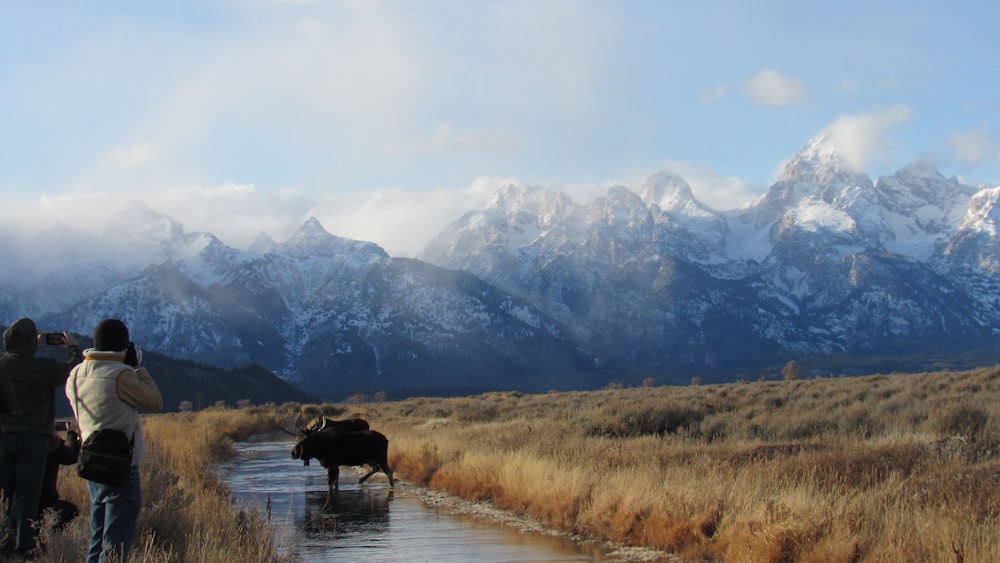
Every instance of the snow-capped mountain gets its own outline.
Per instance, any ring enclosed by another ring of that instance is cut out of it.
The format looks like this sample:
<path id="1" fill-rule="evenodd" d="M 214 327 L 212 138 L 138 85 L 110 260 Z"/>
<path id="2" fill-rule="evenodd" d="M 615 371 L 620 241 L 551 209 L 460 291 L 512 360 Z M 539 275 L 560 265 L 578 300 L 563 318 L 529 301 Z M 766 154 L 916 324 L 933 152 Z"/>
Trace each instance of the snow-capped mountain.
<path id="1" fill-rule="evenodd" d="M 637 195 L 618 185 L 585 210 L 562 202 L 560 210 L 538 203 L 558 200 L 534 187 L 519 196 L 516 186 L 455 222 L 430 243 L 419 258 L 448 268 L 465 269 L 509 292 L 520 295 L 570 328 L 580 346 L 608 365 L 674 368 L 763 364 L 798 355 L 824 354 L 865 355 L 957 350 L 979 346 L 1000 352 L 1000 307 L 998 301 L 996 210 L 997 189 L 974 190 L 918 162 L 874 183 L 866 175 L 852 170 L 825 135 L 814 137 L 788 164 L 780 178 L 760 201 L 745 209 L 717 213 L 697 200 L 684 180 L 665 172 L 650 177 Z M 496 237 L 493 233 L 523 230 L 522 225 L 535 225 L 530 237 Z"/>
<path id="2" fill-rule="evenodd" d="M 253 364 L 263 365 L 316 396 L 340 398 L 355 392 L 387 391 L 398 394 L 488 390 L 542 385 L 558 388 L 560 376 L 586 369 L 586 361 L 555 321 L 518 297 L 504 293 L 467 273 L 450 271 L 411 259 L 391 258 L 376 244 L 337 237 L 325 231 L 318 221 L 310 218 L 289 239 L 278 243 L 259 236 L 254 251 L 235 251 L 209 233 L 185 233 L 178 223 L 147 208 L 132 206 L 109 222 L 108 236 L 93 236 L 61 270 L 35 271 L 14 264 L 5 272 L 23 285 L 0 290 L 0 313 L 10 319 L 31 315 L 43 330 L 67 330 L 88 335 L 99 320 L 109 316 L 125 319 L 134 337 L 147 349 L 225 367 Z M 124 252 L 114 241 L 136 241 L 131 252 Z M 99 265 L 103 278 L 91 278 L 90 264 Z M 84 238 L 81 233 L 60 232 L 60 236 Z"/>
<path id="3" fill-rule="evenodd" d="M 984 189 L 975 194 L 970 200 L 967 213 L 961 219 L 957 232 L 947 241 L 947 245 L 941 253 L 941 257 L 951 269 L 964 270 L 973 274 L 980 270 L 996 274 L 1000 272 L 1000 237 L 998 237 L 998 224 L 1000 224 L 1000 187 L 990 189 Z"/>
<path id="4" fill-rule="evenodd" d="M 634 191 L 618 185 L 586 207 L 545 186 L 507 186 L 440 232 L 416 260 L 390 257 L 379 245 L 334 236 L 312 218 L 284 242 L 262 233 L 247 251 L 231 248 L 209 233 L 186 233 L 178 222 L 135 202 L 108 223 L 106 231 L 92 236 L 57 225 L 28 243 L 27 254 L 46 258 L 27 262 L 8 259 L 0 276 L 0 317 L 33 316 L 43 329 L 89 333 L 101 317 L 123 317 L 144 348 L 221 366 L 260 364 L 318 396 L 340 398 L 350 393 L 384 390 L 392 394 L 451 393 L 492 389 L 540 390 L 600 386 L 613 379 L 635 383 L 647 375 L 682 384 L 692 373 L 752 371 L 811 356 L 975 357 L 1000 362 L 1000 239 L 997 235 L 999 187 L 974 189 L 917 162 L 875 182 L 852 169 L 823 135 L 809 141 L 762 199 L 745 208 L 718 212 L 699 202 L 685 180 L 666 172 L 656 173 Z"/>

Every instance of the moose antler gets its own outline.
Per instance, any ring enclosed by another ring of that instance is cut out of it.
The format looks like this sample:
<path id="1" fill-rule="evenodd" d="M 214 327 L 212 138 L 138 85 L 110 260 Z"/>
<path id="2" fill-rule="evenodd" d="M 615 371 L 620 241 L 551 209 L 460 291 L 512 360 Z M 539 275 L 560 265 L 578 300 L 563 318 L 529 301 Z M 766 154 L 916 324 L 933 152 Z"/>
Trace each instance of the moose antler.
<path id="1" fill-rule="evenodd" d="M 303 430 L 299 423 L 301 416 L 301 411 L 297 413 L 297 414 L 294 420 L 294 425 L 298 432 L 293 432 L 288 429 L 288 425 L 283 422 L 280 424 L 280 428 L 285 432 L 293 436 L 299 437 L 303 435 Z"/>
<path id="2" fill-rule="evenodd" d="M 324 417 L 318 418 L 320 419 L 315 419 L 301 429 L 307 435 L 323 430 L 326 426 L 327 419 Z"/>

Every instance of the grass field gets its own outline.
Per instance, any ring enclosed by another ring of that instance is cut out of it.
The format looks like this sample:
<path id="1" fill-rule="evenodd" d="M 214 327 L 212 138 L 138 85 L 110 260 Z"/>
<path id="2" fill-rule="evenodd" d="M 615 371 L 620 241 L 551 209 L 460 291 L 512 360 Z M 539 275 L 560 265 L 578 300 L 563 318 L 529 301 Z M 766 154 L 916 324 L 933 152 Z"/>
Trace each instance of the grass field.
<path id="1" fill-rule="evenodd" d="M 668 550 L 690 560 L 737 561 L 1000 561 L 1000 367 L 957 373 L 932 373 L 675 387 L 652 387 L 529 395 L 498 393 L 466 398 L 424 399 L 360 406 L 349 413 L 368 417 L 390 436 L 390 462 L 402 478 L 468 498 L 487 499 L 498 506 L 536 518 L 557 529 L 601 539 Z"/>
<path id="2" fill-rule="evenodd" d="M 268 406 L 145 416 L 144 422 L 152 457 L 143 466 L 144 504 L 134 562 L 217 561 L 221 562 L 278 561 L 265 515 L 235 512 L 211 465 L 231 454 L 230 442 L 272 430 L 301 410 L 307 416 L 362 416 L 390 438 L 389 461 L 399 478 L 467 498 L 483 500 L 570 533 L 673 552 L 689 561 L 940 561 L 973 562 L 1000 561 L 1000 366 L 968 371 L 667 387 L 656 386 L 533 395 L 505 392 L 458 398 L 418 398 L 381 403 Z M 84 516 L 62 532 L 43 531 L 48 550 L 39 561 L 79 561 L 88 527 Z M 86 490 L 71 470 L 63 470 L 60 491 L 86 511 Z"/>

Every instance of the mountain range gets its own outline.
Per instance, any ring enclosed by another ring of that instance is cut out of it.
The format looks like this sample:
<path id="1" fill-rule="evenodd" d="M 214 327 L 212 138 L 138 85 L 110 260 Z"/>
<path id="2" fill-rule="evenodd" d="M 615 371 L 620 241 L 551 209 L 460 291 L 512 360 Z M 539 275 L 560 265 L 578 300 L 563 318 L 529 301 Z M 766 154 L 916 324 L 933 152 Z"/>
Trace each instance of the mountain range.
<path id="1" fill-rule="evenodd" d="M 124 318 L 146 349 L 223 367 L 259 365 L 320 398 L 383 391 L 394 397 L 507 389 L 537 391 L 594 387 L 617 381 L 632 385 L 648 377 L 680 384 L 698 373 L 719 379 L 742 377 L 797 359 L 820 358 L 860 366 L 862 357 L 990 363 L 1000 360 L 1000 239 L 997 234 L 1000 187 L 969 187 L 919 161 L 876 181 L 851 169 L 824 135 L 807 142 L 763 197 L 740 210 L 716 211 L 698 201 L 685 180 L 667 172 L 655 173 L 636 190 L 616 185 L 588 206 L 544 186 L 504 186 L 487 201 L 442 230 L 416 259 L 391 257 L 377 244 L 333 236 L 313 218 L 282 243 L 262 234 L 246 251 L 229 247 L 210 233 L 186 233 L 180 223 L 135 201 L 111 220 L 103 233 L 89 234 L 57 225 L 3 258 L 9 266 L 0 277 L 0 318 L 31 316 L 43 327 L 87 334 L 101 317 Z"/>

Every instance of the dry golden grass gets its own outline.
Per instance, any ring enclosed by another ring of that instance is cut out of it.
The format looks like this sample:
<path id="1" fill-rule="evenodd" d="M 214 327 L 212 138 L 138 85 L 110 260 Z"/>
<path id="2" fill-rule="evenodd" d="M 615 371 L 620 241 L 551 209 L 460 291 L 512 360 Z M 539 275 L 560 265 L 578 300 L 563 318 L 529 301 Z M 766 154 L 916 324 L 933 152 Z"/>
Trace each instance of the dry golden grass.
<path id="1" fill-rule="evenodd" d="M 650 387 L 536 395 L 493 393 L 475 397 L 440 399 L 423 398 L 351 407 L 390 437 L 390 463 L 401 478 L 529 515 L 557 529 L 602 539 L 669 550 L 689 560 L 740 561 L 1000 561 L 1000 367 L 972 371 L 674 387 Z"/>
<path id="2" fill-rule="evenodd" d="M 144 433 L 150 454 L 141 467 L 143 506 L 139 519 L 136 543 L 129 560 L 140 563 L 173 563 L 200 561 L 226 563 L 270 562 L 283 560 L 276 552 L 266 514 L 241 512 L 234 507 L 226 490 L 215 476 L 212 465 L 230 456 L 233 439 L 244 439 L 253 434 L 273 431 L 276 427 L 275 409 L 250 408 L 239 410 L 212 409 L 195 413 L 153 415 L 143 416 Z M 41 536 L 45 549 L 37 560 L 41 562 L 73 562 L 83 560 L 89 534 L 89 501 L 85 482 L 77 477 L 71 466 L 60 471 L 59 488 L 61 496 L 79 506 L 82 514 L 61 531 L 54 531 L 50 525 L 43 525 Z"/>
<path id="3" fill-rule="evenodd" d="M 665 549 L 691 561 L 778 562 L 932 561 L 983 562 L 1000 560 L 1000 367 L 969 371 L 675 387 L 649 387 L 535 395 L 507 392 L 460 398 L 419 398 L 374 404 L 285 406 L 147 416 L 144 422 L 152 457 L 142 467 L 144 500 L 134 561 L 277 561 L 266 517 L 236 513 L 210 467 L 230 453 L 230 441 L 269 431 L 301 409 L 307 416 L 362 416 L 390 438 L 389 461 L 399 478 L 531 516 L 555 529 L 631 545 Z M 45 532 L 48 549 L 42 561 L 78 561 L 87 540 L 85 516 L 61 533 Z M 71 471 L 63 471 L 61 491 L 85 510 L 87 491 Z"/>

